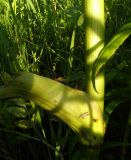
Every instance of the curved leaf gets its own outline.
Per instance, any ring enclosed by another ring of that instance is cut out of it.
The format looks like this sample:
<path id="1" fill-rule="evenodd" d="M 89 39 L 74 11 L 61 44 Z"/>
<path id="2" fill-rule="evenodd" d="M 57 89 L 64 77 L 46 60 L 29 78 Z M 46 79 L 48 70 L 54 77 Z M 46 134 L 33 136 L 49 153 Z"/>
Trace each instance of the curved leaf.
<path id="1" fill-rule="evenodd" d="M 39 76 L 35 74 L 22 72 L 23 73 L 19 73 L 13 78 L 12 79 L 8 85 L 0 86 L 0 99 L 12 98 L 19 97 L 27 98 L 33 101 L 62 120 L 70 126 L 73 130 L 81 135 L 82 143 L 87 144 L 93 145 L 98 144 L 102 142 L 102 136 L 104 132 L 103 118 L 101 110 L 98 104 L 89 96 L 84 92 L 79 90 L 74 89 L 67 86 L 58 82 L 45 77 Z"/>
<path id="2" fill-rule="evenodd" d="M 114 110 L 115 108 L 119 106 L 119 104 L 123 103 L 125 100 L 126 99 L 117 99 L 113 101 L 105 108 L 104 115 L 104 116 L 106 123 L 107 123 L 109 119 L 111 114 Z"/>
<path id="3" fill-rule="evenodd" d="M 95 78 L 99 72 L 99 71 L 104 64 L 115 54 L 115 52 L 122 44 L 128 37 L 131 33 L 131 23 L 128 23 L 122 27 L 118 32 L 109 42 L 101 51 L 98 57 L 94 63 L 93 65 L 92 76 L 92 80 L 94 88 L 96 89 L 95 86 Z"/>

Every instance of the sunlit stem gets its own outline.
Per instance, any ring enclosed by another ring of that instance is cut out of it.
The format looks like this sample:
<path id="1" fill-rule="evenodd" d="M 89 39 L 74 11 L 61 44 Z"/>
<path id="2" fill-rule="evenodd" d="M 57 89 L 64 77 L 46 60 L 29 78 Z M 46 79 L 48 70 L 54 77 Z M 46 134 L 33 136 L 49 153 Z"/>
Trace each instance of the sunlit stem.
<path id="1" fill-rule="evenodd" d="M 98 102 L 101 109 L 103 112 L 104 100 L 104 75 L 102 74 L 96 77 L 95 82 L 97 93 L 93 87 L 92 80 L 92 67 L 94 62 L 98 56 L 101 50 L 104 46 L 104 32 L 105 28 L 104 19 L 104 0 L 85 0 L 84 2 L 84 6 L 85 24 L 85 55 L 86 73 L 86 92 L 90 95 L 95 98 L 97 102 Z"/>

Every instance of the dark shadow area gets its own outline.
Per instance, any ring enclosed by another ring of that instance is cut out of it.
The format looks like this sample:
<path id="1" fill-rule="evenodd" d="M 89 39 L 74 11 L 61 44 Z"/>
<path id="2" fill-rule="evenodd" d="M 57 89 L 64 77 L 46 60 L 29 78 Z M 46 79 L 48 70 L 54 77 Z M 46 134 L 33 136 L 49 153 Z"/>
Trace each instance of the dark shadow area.
<path id="1" fill-rule="evenodd" d="M 131 135 L 131 130 L 129 122 L 131 109 L 131 102 L 129 101 L 126 102 L 121 104 L 113 111 L 113 112 L 110 117 L 110 119 L 108 123 L 106 132 L 104 141 L 103 148 L 100 154 L 100 160 L 111 160 L 115 159 L 120 160 L 124 159 L 125 160 L 130 160 L 131 154 L 131 140 L 130 133 Z"/>

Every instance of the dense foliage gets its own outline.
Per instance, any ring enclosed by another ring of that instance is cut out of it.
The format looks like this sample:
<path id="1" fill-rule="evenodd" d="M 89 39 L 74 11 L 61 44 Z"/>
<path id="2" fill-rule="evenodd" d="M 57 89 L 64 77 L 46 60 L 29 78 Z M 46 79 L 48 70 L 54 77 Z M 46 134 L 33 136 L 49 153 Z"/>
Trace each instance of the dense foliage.
<path id="1" fill-rule="evenodd" d="M 21 71 L 29 71 L 57 80 L 74 88 L 84 89 L 85 74 L 84 59 L 84 39 L 83 6 L 82 1 L 76 0 L 27 0 L 0 0 L 0 73 L 0 83 L 5 85 L 6 79 L 10 78 L 8 74 L 1 74 L 4 72 L 11 74 Z M 5 160 L 9 159 L 19 160 L 42 159 L 56 160 L 60 159 L 77 160 L 84 158 L 85 148 L 79 142 L 78 137 L 67 126 L 45 111 L 41 110 L 34 102 L 22 98 L 16 99 L 0 101 L 0 158 Z M 121 47 L 117 50 L 117 54 L 107 63 L 107 68 L 105 69 L 106 81 L 105 110 L 107 108 L 108 113 L 112 112 L 108 125 L 103 146 L 100 152 L 100 159 L 112 160 L 115 159 L 125 160 L 130 157 L 131 141 L 131 119 L 131 99 L 131 57 L 130 55 L 131 51 L 130 36 Z M 105 0 L 105 14 L 106 24 L 105 41 L 107 43 L 120 27 L 124 24 L 131 21 L 131 0 Z"/>

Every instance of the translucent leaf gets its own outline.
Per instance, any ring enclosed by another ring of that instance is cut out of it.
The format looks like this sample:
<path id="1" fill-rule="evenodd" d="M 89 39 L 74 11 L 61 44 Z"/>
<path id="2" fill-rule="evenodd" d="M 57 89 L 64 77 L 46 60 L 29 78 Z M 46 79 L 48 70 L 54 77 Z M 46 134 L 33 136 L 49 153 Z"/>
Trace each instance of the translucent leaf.
<path id="1" fill-rule="evenodd" d="M 95 78 L 99 72 L 101 68 L 115 53 L 115 52 L 122 44 L 128 37 L 131 33 L 131 23 L 127 23 L 129 24 L 124 25 L 118 32 L 109 42 L 102 50 L 99 55 L 97 59 L 96 60 L 93 65 L 92 78 L 94 89 L 95 87 Z"/>
<path id="2" fill-rule="evenodd" d="M 81 14 L 78 19 L 77 21 L 77 25 L 79 26 L 83 26 L 82 25 L 84 22 L 84 16 L 85 15 Z"/>

